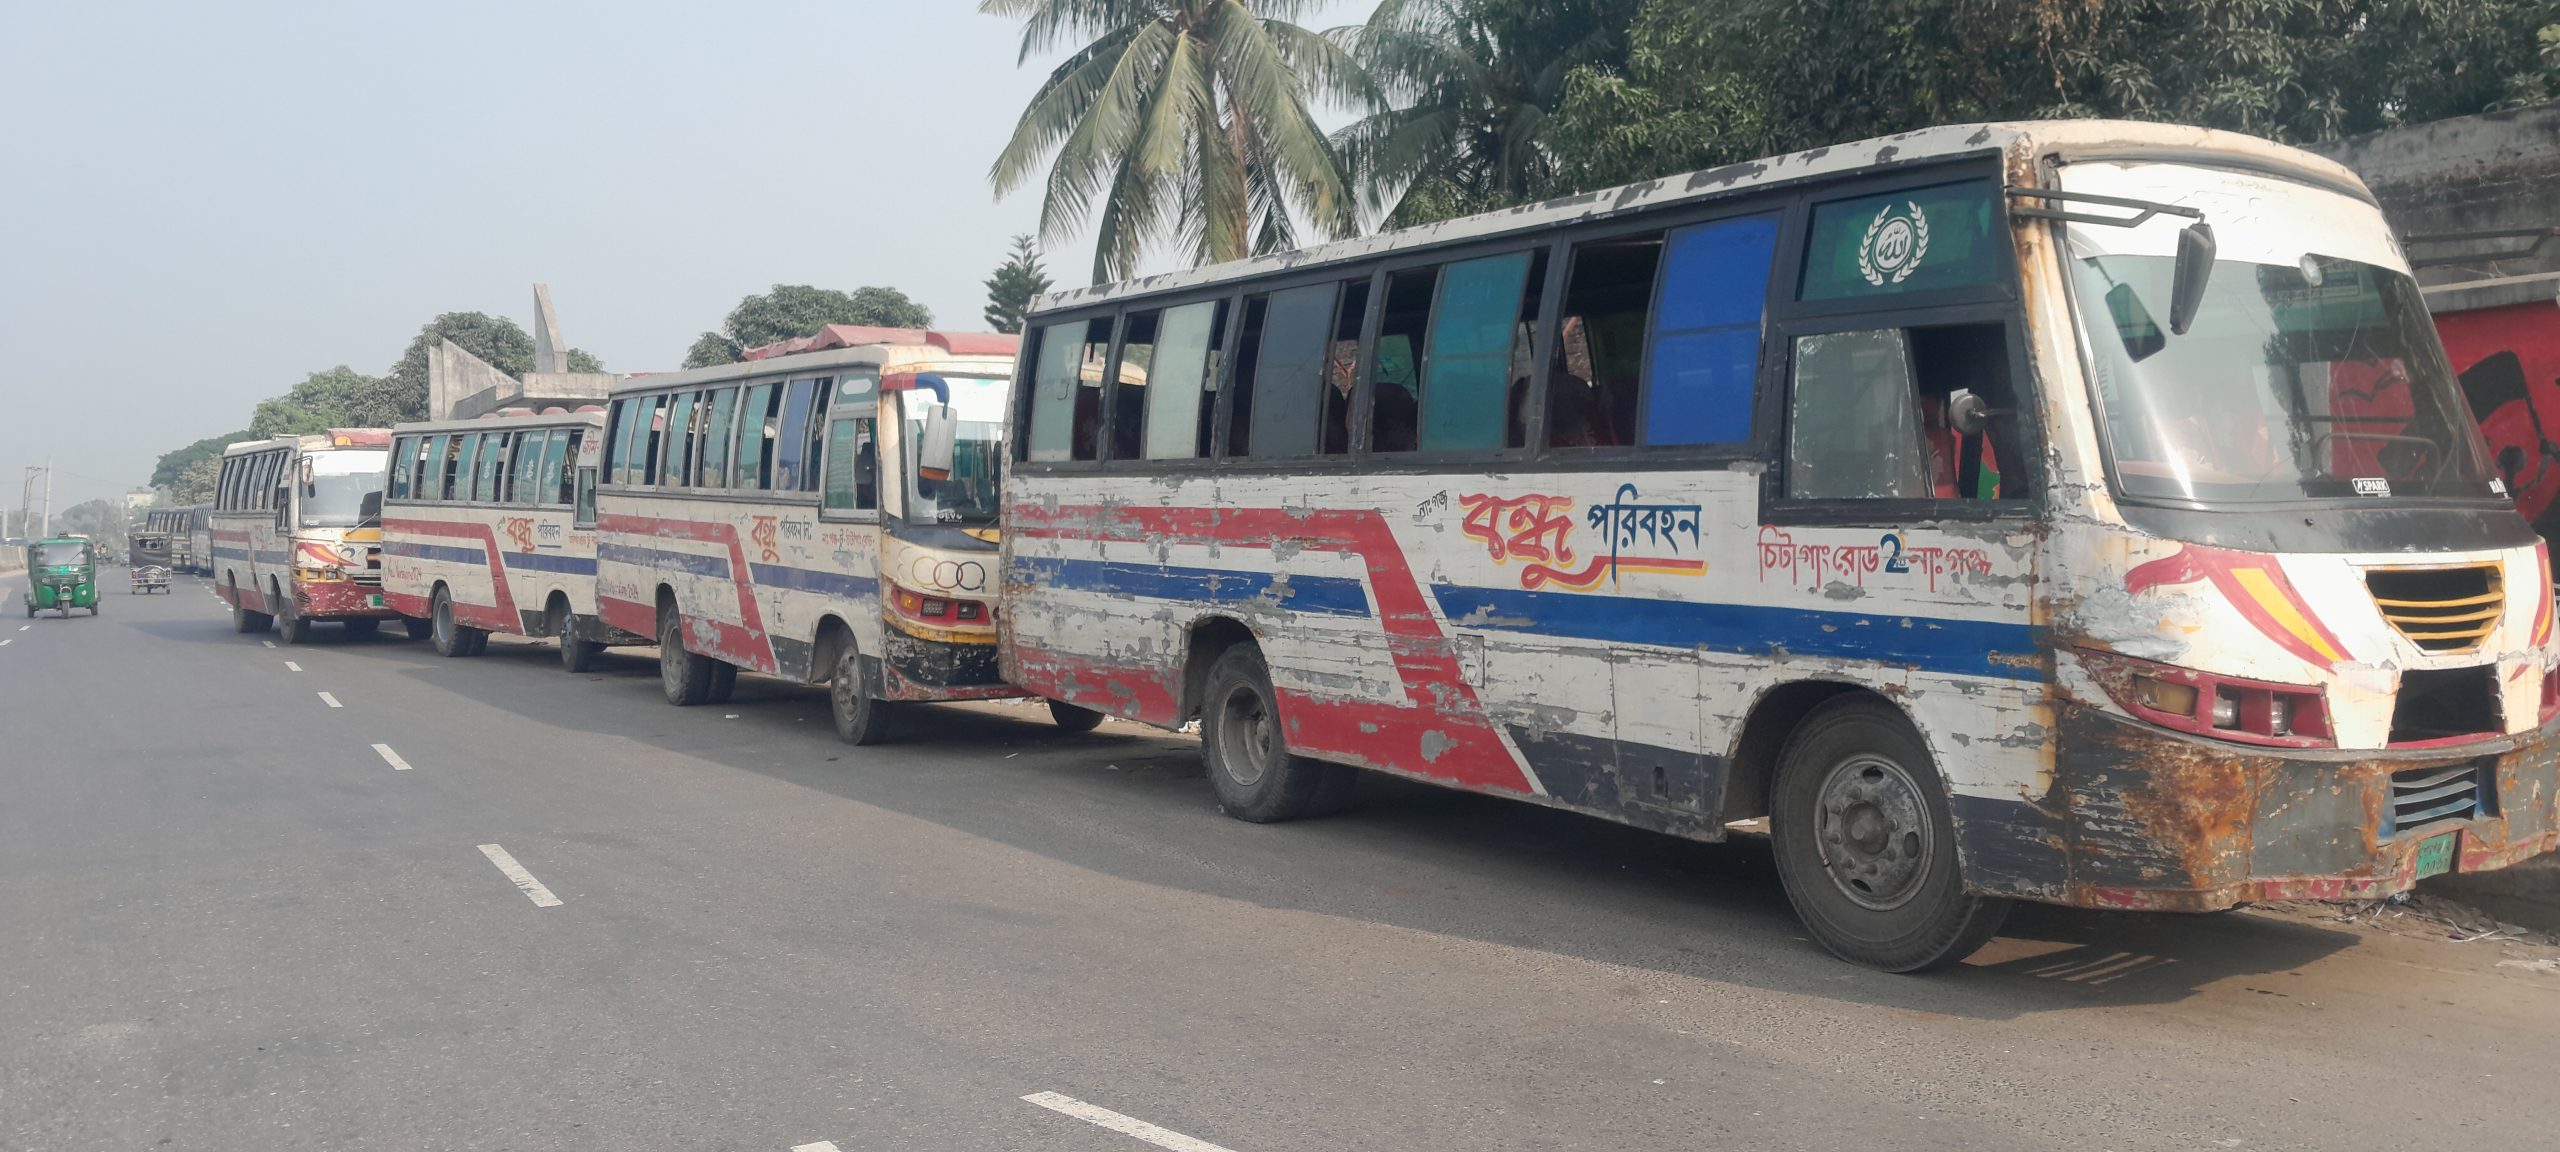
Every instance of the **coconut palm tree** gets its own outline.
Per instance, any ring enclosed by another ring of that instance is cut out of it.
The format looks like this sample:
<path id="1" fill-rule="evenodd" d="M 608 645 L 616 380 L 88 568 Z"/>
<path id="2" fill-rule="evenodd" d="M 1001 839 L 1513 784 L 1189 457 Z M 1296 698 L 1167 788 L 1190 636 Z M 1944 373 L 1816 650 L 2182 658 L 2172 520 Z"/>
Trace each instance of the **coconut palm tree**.
<path id="1" fill-rule="evenodd" d="M 1638 0 L 1383 0 L 1363 24 L 1331 31 L 1328 38 L 1349 52 L 1382 98 L 1369 114 L 1333 135 L 1333 143 L 1360 187 L 1368 211 L 1388 224 L 1400 225 L 1508 206 L 1556 192 L 1552 156 L 1541 144 L 1547 120 L 1561 105 L 1567 76 L 1578 66 L 1612 66 L 1623 56 L 1625 33 L 1639 6 Z"/>
<path id="2" fill-rule="evenodd" d="M 1091 220 L 1096 230 L 1095 283 L 1127 277 L 1149 245 L 1171 241 L 1188 247 L 1198 264 L 1297 247 L 1293 208 L 1328 239 L 1355 232 L 1358 214 L 1335 157 L 1309 112 L 1310 99 L 1365 99 L 1365 90 L 1347 56 L 1335 44 L 1291 21 L 1317 5 L 1313 0 L 982 0 L 980 11 L 1023 20 L 1022 60 L 1069 43 L 1083 45 L 1056 67 L 1033 97 L 989 175 L 999 197 L 1031 181 L 1044 157 L 1050 157 L 1040 229 L 1044 242 L 1061 243 Z"/>

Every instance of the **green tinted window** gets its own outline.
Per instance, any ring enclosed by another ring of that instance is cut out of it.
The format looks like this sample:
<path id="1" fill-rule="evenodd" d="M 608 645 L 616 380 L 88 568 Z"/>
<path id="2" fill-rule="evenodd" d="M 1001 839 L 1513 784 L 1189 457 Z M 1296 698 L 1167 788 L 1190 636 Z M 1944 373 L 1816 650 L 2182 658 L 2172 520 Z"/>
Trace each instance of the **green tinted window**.
<path id="1" fill-rule="evenodd" d="M 1803 300 L 1825 300 L 1940 290 L 1990 283 L 2001 268 L 1994 194 L 1986 182 L 1966 181 L 1819 205 L 1813 212 L 1800 295 Z"/>

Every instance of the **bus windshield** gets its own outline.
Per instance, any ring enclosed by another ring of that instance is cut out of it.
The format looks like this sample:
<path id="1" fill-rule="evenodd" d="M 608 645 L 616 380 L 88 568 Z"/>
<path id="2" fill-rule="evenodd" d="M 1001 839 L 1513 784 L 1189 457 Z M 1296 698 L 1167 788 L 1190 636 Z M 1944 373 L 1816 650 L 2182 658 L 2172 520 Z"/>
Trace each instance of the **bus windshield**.
<path id="1" fill-rule="evenodd" d="M 308 527 L 354 527 L 360 524 L 364 496 L 382 490 L 385 452 L 378 450 L 355 450 L 314 454 L 310 458 L 314 468 L 313 483 L 305 488 L 300 502 L 299 523 Z"/>
<path id="2" fill-rule="evenodd" d="M 908 485 L 908 520 L 964 527 L 987 527 L 996 524 L 1000 498 L 999 485 L 1008 416 L 1006 401 L 1008 382 L 999 378 L 944 376 L 957 423 L 952 464 L 947 480 L 920 475 L 917 446 L 922 441 L 923 423 L 920 418 L 907 419 L 906 481 Z M 908 412 L 921 412 L 921 405 L 933 402 L 928 392 L 907 393 Z"/>
<path id="3" fill-rule="evenodd" d="M 2201 308 L 2185 335 L 2168 330 L 2175 256 L 2166 253 L 2109 251 L 2106 229 L 2075 225 L 2070 263 L 2098 391 L 2099 416 L 2120 489 L 2129 496 L 2221 504 L 2361 497 L 2487 498 L 2495 494 L 2481 441 L 2466 413 L 2416 283 L 2399 269 L 2315 252 L 2249 254 L 2216 260 Z"/>

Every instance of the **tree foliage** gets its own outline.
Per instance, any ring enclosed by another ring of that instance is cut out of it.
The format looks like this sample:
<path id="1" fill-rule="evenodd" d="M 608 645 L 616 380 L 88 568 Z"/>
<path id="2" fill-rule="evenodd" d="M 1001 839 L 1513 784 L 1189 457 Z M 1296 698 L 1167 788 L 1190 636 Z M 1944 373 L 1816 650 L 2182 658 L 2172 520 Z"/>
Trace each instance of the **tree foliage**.
<path id="1" fill-rule="evenodd" d="M 210 503 L 214 498 L 222 457 L 218 454 L 193 459 L 184 464 L 163 487 L 169 492 L 172 503 L 183 505 Z"/>
<path id="2" fill-rule="evenodd" d="M 564 353 L 565 371 L 572 373 L 603 373 L 607 370 L 601 359 L 583 349 L 572 347 Z"/>
<path id="3" fill-rule="evenodd" d="M 401 388 L 391 379 L 369 376 L 342 365 L 325 371 L 312 373 L 284 395 L 261 402 L 254 410 L 250 428 L 250 438 L 309 433 L 339 427 L 386 427 L 398 421 L 420 419 L 424 413 L 423 392 L 414 413 L 407 408 Z"/>
<path id="4" fill-rule="evenodd" d="M 1356 207 L 1333 151 L 1309 112 L 1311 99 L 1367 99 L 1358 67 L 1340 47 L 1292 21 L 1319 6 L 1311 0 L 982 0 L 980 11 L 1022 20 L 1021 59 L 1064 45 L 1077 46 L 1038 88 L 989 174 L 999 197 L 1033 182 L 1044 157 L 1048 159 L 1039 236 L 1050 244 L 1062 243 L 1091 221 L 1097 235 L 1092 277 L 1097 283 L 1131 276 L 1146 250 L 1162 243 L 1186 248 L 1196 264 L 1297 247 L 1294 208 L 1327 238 L 1356 232 Z"/>
<path id="5" fill-rule="evenodd" d="M 994 331 L 1011 334 L 1022 331 L 1024 316 L 1034 298 L 1052 287 L 1052 282 L 1042 265 L 1032 236 L 1026 234 L 1013 237 L 1011 252 L 984 283 L 989 300 L 981 314 Z"/>
<path id="6" fill-rule="evenodd" d="M 228 444 L 249 438 L 253 435 L 246 429 L 234 433 L 206 438 L 164 454 L 157 461 L 149 483 L 154 487 L 175 488 L 180 481 L 181 472 L 200 460 L 218 461 Z M 180 499 L 180 503 L 195 503 L 200 501 Z"/>
<path id="7" fill-rule="evenodd" d="M 520 379 L 534 367 L 534 341 L 514 320 L 474 311 L 442 313 L 422 327 L 393 366 L 386 380 L 396 398 L 397 419 L 414 420 L 427 416 L 429 355 L 442 339 L 450 339 L 476 357 L 512 377 Z"/>
<path id="8" fill-rule="evenodd" d="M 920 329 L 932 325 L 932 312 L 894 287 L 861 287 L 850 293 L 804 285 L 776 285 L 769 292 L 747 296 L 727 315 L 720 331 L 703 333 L 688 350 L 682 366 L 695 368 L 739 361 L 747 348 L 813 335 L 829 323 Z"/>

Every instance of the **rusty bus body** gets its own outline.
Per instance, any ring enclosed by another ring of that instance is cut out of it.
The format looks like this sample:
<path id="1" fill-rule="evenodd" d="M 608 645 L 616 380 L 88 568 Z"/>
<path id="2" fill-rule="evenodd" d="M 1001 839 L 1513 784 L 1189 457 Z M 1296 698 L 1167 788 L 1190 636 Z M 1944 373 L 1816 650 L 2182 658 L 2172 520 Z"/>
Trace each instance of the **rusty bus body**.
<path id="1" fill-rule="evenodd" d="M 397 614 L 381 598 L 378 526 L 366 523 L 362 509 L 368 495 L 380 492 L 389 433 L 381 429 L 335 429 L 324 432 L 234 443 L 225 450 L 209 527 L 216 590 L 233 609 L 235 630 L 246 634 L 275 628 L 286 643 L 308 642 L 315 622 L 338 623 L 350 632 L 368 632 Z"/>
<path id="2" fill-rule="evenodd" d="M 748 362 L 644 378 L 614 393 L 599 501 L 598 585 L 601 617 L 611 626 L 657 639 L 669 702 L 690 705 L 725 697 L 739 670 L 831 686 L 839 735 L 858 744 L 880 739 L 886 714 L 874 702 L 979 699 L 1020 695 L 997 676 L 992 621 L 1001 440 L 1015 339 L 1011 336 L 847 327 L 757 351 Z M 952 459 L 928 460 L 920 440 L 938 436 Z"/>
<path id="3" fill-rule="evenodd" d="M 1008 486 L 1003 651 L 1008 678 L 1043 695 L 1162 726 L 1200 719 L 1212 786 L 1232 815 L 1277 820 L 1343 803 L 1356 767 L 1576 810 L 1700 840 L 1767 817 L 1788 893 L 1816 937 L 1845 958 L 1900 971 L 1954 962 L 1990 936 L 2009 900 L 2191 912 L 2280 897 L 2383 897 L 2432 872 L 2495 868 L 2560 845 L 2549 561 L 2489 471 L 2402 259 L 2364 188 L 2339 165 L 2251 137 L 2144 123 L 1962 125 L 1807 152 L 1288 254 L 1043 297 L 1026 330 Z M 1093 371 L 1104 360 L 1144 362 L 1146 377 Z"/>

